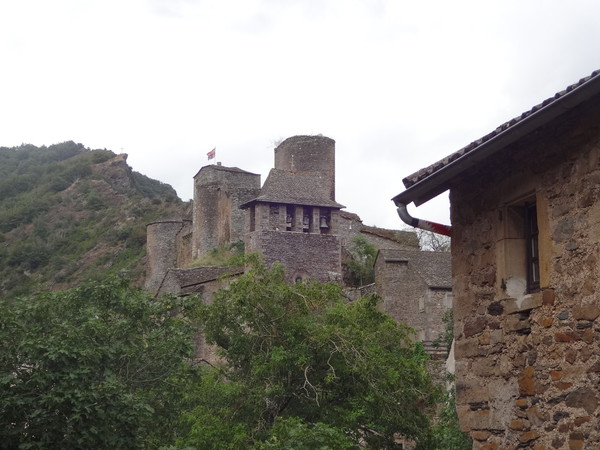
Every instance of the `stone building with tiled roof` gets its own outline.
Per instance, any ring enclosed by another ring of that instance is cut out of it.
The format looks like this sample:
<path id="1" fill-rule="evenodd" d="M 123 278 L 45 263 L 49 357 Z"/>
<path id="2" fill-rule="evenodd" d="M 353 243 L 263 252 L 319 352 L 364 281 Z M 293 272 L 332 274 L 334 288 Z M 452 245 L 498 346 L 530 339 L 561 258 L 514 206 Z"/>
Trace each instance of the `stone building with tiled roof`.
<path id="1" fill-rule="evenodd" d="M 600 224 L 600 71 L 596 71 L 488 134 L 436 163 L 404 179 L 406 190 L 393 199 L 401 213 L 410 202 L 419 205 L 450 189 L 452 236 L 453 308 L 455 345 L 457 406 L 461 428 L 474 438 L 474 449 L 536 448 L 543 449 L 600 449 Z"/>
<path id="2" fill-rule="evenodd" d="M 323 282 L 342 280 L 341 242 L 338 230 L 339 210 L 345 207 L 335 201 L 334 181 L 329 178 L 335 171 L 335 148 L 333 140 L 319 136 L 296 136 L 283 141 L 276 150 L 275 166 L 270 172 L 258 197 L 240 206 L 248 211 L 248 232 L 246 236 L 246 250 L 252 252 L 256 251 L 261 253 L 266 264 L 278 262 L 285 266 L 289 282 L 308 278 Z M 315 157 L 322 162 L 318 167 L 314 163 Z"/>

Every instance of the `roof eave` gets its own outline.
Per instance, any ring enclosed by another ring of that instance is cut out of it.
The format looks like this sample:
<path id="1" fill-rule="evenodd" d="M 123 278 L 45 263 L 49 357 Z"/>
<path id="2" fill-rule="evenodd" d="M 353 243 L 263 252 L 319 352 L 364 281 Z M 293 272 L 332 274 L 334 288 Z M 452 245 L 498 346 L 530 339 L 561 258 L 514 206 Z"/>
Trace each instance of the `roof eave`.
<path id="1" fill-rule="evenodd" d="M 414 202 L 415 206 L 421 205 L 449 189 L 453 179 L 465 171 L 550 121 L 587 100 L 600 93 L 600 77 L 596 76 L 587 82 L 565 93 L 559 98 L 533 112 L 523 119 L 494 136 L 471 151 L 450 162 L 428 176 L 420 180 L 392 199 L 396 205 Z"/>

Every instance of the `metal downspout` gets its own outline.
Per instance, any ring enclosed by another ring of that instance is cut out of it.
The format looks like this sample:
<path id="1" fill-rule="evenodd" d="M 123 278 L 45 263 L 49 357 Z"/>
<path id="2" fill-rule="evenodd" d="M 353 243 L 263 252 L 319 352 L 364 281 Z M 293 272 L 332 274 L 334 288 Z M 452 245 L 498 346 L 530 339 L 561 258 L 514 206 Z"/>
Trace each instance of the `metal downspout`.
<path id="1" fill-rule="evenodd" d="M 411 226 L 417 228 L 443 235 L 450 237 L 452 228 L 451 226 L 441 224 L 433 222 L 415 218 L 410 215 L 407 210 L 407 205 L 403 203 L 397 203 L 397 210 L 398 214 L 402 221 Z"/>

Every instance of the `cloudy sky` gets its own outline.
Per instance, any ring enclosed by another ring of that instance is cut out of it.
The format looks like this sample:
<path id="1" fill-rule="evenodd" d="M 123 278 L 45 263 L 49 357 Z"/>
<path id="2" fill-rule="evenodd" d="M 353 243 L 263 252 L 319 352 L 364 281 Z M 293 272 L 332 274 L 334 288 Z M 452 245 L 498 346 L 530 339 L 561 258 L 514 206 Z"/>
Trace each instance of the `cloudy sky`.
<path id="1" fill-rule="evenodd" d="M 263 182 L 273 164 L 273 147 L 280 139 L 299 134 L 322 134 L 336 140 L 337 200 L 362 217 L 366 224 L 392 228 L 402 227 L 390 198 L 404 190 L 400 179 L 471 142 L 600 67 L 600 3 L 596 0 L 431 0 L 427 1 L 375 0 L 0 0 L 0 147 L 30 143 L 39 146 L 73 140 L 93 149 L 104 148 L 128 154 L 132 169 L 172 185 L 184 200 L 192 197 L 192 176 L 207 163 L 206 153 L 216 146 L 218 162 L 262 174 Z M 417 217 L 449 223 L 447 196 L 442 196 L 410 212 Z"/>

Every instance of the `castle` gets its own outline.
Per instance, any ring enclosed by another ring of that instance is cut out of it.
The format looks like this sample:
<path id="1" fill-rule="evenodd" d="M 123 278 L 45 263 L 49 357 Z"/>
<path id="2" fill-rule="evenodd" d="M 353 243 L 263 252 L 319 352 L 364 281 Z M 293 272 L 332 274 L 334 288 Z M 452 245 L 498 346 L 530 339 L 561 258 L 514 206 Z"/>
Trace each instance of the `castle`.
<path id="1" fill-rule="evenodd" d="M 194 177 L 194 195 L 192 219 L 167 219 L 147 225 L 148 270 L 145 289 L 158 295 L 167 292 L 184 295 L 198 292 L 207 302 L 214 292 L 228 283 L 221 275 L 242 274 L 244 267 L 206 266 L 188 268 L 192 262 L 215 249 L 243 242 L 245 252 L 259 252 L 267 266 L 277 262 L 284 265 L 289 283 L 309 279 L 323 282 L 333 281 L 344 284 L 344 262 L 350 258 L 355 239 L 359 236 L 380 251 L 377 267 L 382 268 L 376 276 L 376 283 L 357 292 L 349 290 L 349 296 L 360 295 L 369 289 L 381 292 L 384 306 L 396 318 L 416 328 L 420 339 L 431 341 L 441 333 L 444 327 L 441 318 L 443 311 L 449 307 L 448 296 L 450 292 L 449 254 L 420 251 L 416 234 L 411 231 L 388 230 L 364 225 L 358 215 L 343 211 L 344 206 L 335 200 L 335 140 L 320 136 L 291 136 L 274 149 L 274 165 L 262 186 L 260 176 L 234 167 L 225 167 L 219 164 L 203 166 Z M 395 264 L 390 252 L 400 252 L 404 264 Z M 430 272 L 441 273 L 432 285 Z M 403 315 L 403 311 L 411 311 L 410 316 Z"/>

